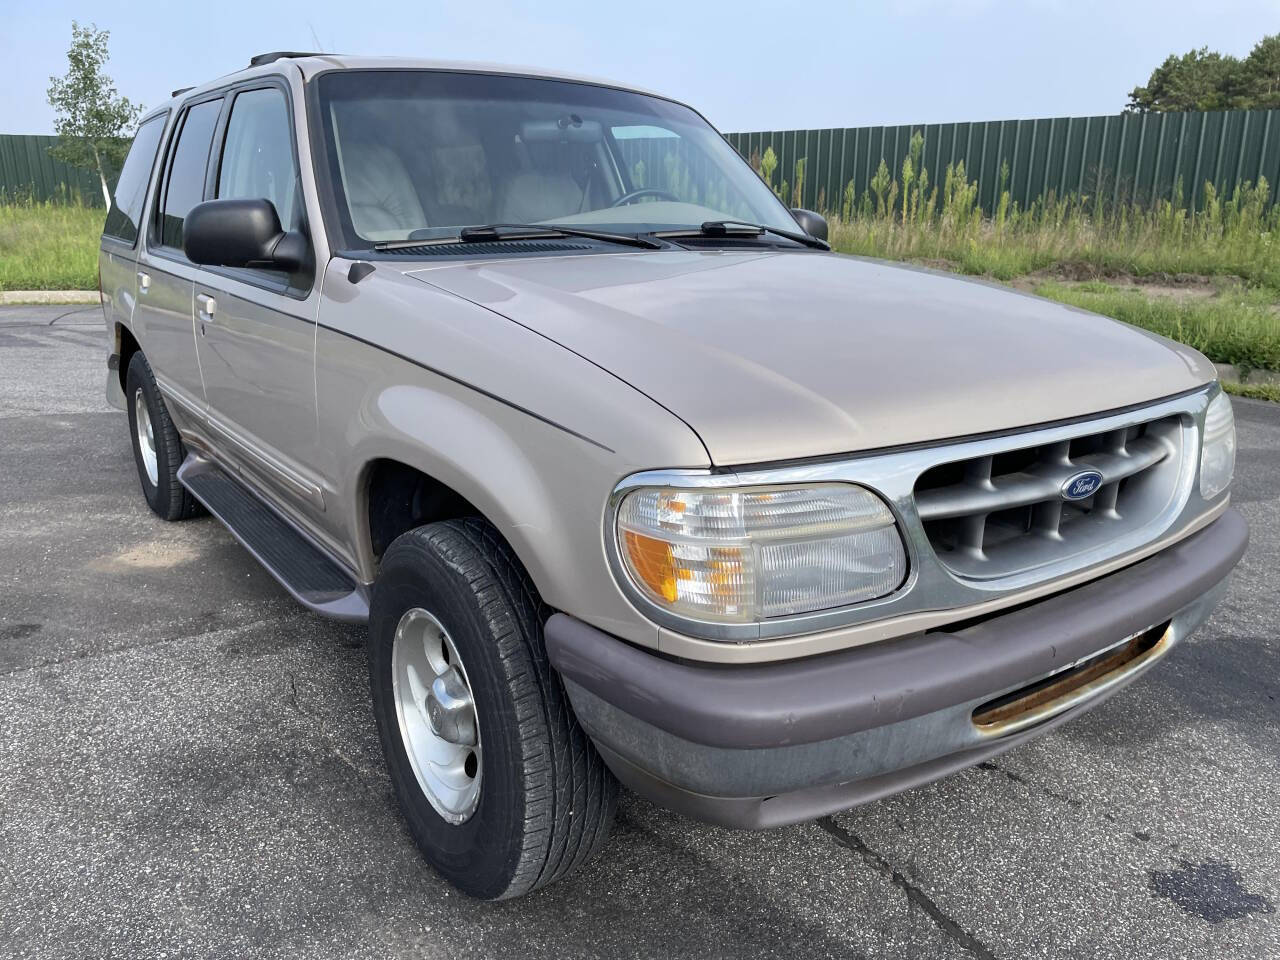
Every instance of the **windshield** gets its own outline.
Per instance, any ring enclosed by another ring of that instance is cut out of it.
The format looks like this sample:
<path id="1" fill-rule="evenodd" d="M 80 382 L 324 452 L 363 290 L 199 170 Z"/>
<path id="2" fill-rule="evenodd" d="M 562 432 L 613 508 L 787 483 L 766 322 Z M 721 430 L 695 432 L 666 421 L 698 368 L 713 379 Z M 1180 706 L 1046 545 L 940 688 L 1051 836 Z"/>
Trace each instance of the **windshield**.
<path id="1" fill-rule="evenodd" d="M 798 226 L 785 207 L 711 126 L 689 108 L 655 97 L 582 83 L 486 74 L 409 70 L 401 71 L 338 71 L 318 77 L 318 100 L 337 218 L 349 250 L 382 242 L 456 237 L 461 227 L 500 223 L 563 225 L 620 233 L 696 228 L 708 220 L 738 220 L 794 231 Z"/>

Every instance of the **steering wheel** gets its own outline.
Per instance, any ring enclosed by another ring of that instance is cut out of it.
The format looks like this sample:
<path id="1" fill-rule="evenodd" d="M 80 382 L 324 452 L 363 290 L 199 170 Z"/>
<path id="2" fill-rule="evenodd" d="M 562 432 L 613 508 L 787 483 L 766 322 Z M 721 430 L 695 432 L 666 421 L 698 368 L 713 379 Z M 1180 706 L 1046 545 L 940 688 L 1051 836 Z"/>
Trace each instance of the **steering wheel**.
<path id="1" fill-rule="evenodd" d="M 680 202 L 679 198 L 668 191 L 656 188 L 641 188 L 624 194 L 611 204 L 611 207 L 617 207 L 633 203 L 634 201 L 643 197 L 649 196 L 676 202 Z"/>

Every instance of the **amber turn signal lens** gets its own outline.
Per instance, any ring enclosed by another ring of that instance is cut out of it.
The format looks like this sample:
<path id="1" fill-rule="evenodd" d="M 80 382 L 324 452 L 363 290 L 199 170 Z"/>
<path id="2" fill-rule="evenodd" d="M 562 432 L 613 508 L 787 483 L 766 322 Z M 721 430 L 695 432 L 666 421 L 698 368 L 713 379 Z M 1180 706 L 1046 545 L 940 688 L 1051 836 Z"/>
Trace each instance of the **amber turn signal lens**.
<path id="1" fill-rule="evenodd" d="M 668 543 L 631 531 L 624 531 L 624 542 L 630 566 L 639 580 L 655 594 L 672 604 L 677 598 L 676 572 L 671 547 Z"/>

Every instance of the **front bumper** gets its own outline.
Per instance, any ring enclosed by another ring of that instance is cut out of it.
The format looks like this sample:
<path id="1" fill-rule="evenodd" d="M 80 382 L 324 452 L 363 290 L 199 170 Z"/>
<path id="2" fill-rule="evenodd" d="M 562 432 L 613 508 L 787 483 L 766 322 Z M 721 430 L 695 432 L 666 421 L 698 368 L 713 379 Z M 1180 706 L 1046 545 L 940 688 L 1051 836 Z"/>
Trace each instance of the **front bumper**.
<path id="1" fill-rule="evenodd" d="M 730 826 L 761 828 L 812 819 L 924 783 L 1004 751 L 1097 704 L 1141 674 L 1208 618 L 1248 542 L 1247 525 L 1231 508 L 1209 526 L 1152 557 L 1096 581 L 979 622 L 800 660 L 753 665 L 713 666 L 670 660 L 642 651 L 561 613 L 551 617 L 546 628 L 548 654 L 563 678 L 577 716 L 615 774 L 637 793 L 695 818 Z M 1071 668 L 1134 637 L 1153 633 L 1154 641 L 1117 667 L 1090 675 Z M 975 710 L 1030 686 L 1028 711 L 1006 723 L 983 727 L 974 722 Z M 1089 678 L 1058 696 L 1044 693 L 1042 680 L 1057 675 Z"/>

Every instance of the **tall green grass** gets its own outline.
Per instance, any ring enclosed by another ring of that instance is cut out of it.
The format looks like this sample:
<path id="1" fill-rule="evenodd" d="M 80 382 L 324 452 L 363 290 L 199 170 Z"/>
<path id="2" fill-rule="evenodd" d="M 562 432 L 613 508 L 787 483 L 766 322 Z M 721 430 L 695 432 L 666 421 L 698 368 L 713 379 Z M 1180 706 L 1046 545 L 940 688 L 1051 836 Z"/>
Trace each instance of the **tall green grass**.
<path id="1" fill-rule="evenodd" d="M 1180 183 L 1171 197 L 1149 206 L 1105 203 L 1100 197 L 1074 194 L 1059 197 L 1050 191 L 1022 209 L 1006 188 L 1008 169 L 1002 170 L 998 204 L 988 217 L 978 205 L 978 181 L 969 179 L 962 161 L 943 170 L 940 183 L 922 163 L 923 139 L 917 133 L 896 175 L 883 160 L 864 194 L 855 197 L 851 182 L 838 204 L 821 202 L 832 216 L 830 235 L 833 246 L 842 252 L 895 259 L 934 261 L 967 273 L 991 276 L 1006 281 L 1054 267 L 1086 276 L 1122 273 L 1141 277 L 1162 274 L 1230 275 L 1280 292 L 1280 204 L 1272 204 L 1267 180 L 1237 185 L 1229 197 L 1220 196 L 1211 183 L 1205 183 L 1203 209 L 1193 210 L 1185 201 Z M 803 169 L 796 170 L 796 182 L 803 181 Z"/>
<path id="2" fill-rule="evenodd" d="M 91 290 L 97 288 L 97 251 L 105 213 L 101 208 L 45 203 L 26 202 L 0 206 L 0 291 L 17 290 Z"/>

